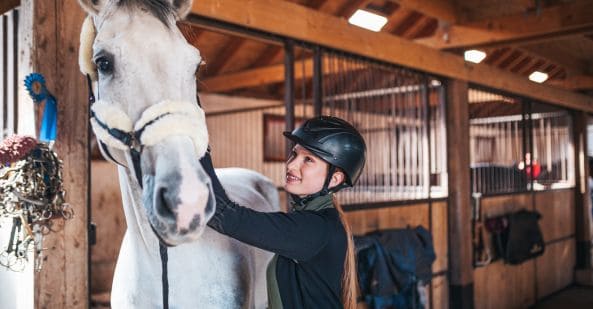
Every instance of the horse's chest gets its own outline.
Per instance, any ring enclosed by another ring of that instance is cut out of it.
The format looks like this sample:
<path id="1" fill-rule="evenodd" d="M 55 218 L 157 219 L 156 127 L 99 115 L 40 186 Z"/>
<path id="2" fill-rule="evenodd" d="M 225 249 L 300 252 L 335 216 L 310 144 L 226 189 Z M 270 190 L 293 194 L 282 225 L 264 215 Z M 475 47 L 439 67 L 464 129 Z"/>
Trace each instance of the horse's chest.
<path id="1" fill-rule="evenodd" d="M 253 267 L 249 248 L 221 235 L 214 235 L 206 234 L 204 238 L 197 242 L 169 249 L 168 274 L 170 308 L 241 308 L 248 298 L 247 294 L 253 281 Z M 157 253 L 153 254 L 146 252 L 147 257 L 139 258 L 136 253 L 124 253 L 134 247 L 129 245 L 127 249 L 123 247 L 116 271 L 112 293 L 112 304 L 114 308 L 158 308 L 162 306 L 161 262 Z"/>

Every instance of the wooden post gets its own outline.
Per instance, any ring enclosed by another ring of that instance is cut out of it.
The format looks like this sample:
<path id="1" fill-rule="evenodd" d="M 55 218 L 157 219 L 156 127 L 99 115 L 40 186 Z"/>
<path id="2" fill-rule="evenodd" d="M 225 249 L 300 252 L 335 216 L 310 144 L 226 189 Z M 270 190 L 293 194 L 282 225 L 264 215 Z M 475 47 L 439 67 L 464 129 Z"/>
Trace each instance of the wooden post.
<path id="1" fill-rule="evenodd" d="M 573 114 L 574 123 L 573 132 L 575 155 L 575 219 L 576 253 L 575 278 L 578 284 L 593 285 L 592 239 L 593 239 L 591 206 L 591 191 L 588 180 L 589 176 L 589 164 L 587 154 L 587 129 L 588 115 L 584 112 L 579 112 L 575 111 Z"/>
<path id="2" fill-rule="evenodd" d="M 294 92 L 295 82 L 294 47 L 294 42 L 290 40 L 287 40 L 284 45 L 284 53 L 285 86 L 284 101 L 286 113 L 285 118 L 285 130 L 290 132 L 293 131 L 295 122 L 295 105 Z M 292 149 L 293 145 L 287 141 L 285 151 L 286 159 L 290 153 Z"/>
<path id="3" fill-rule="evenodd" d="M 446 121 L 447 125 L 448 191 L 449 243 L 450 279 L 449 300 L 450 308 L 461 309 L 474 308 L 473 291 L 473 273 L 471 239 L 470 175 L 469 170 L 470 163 L 469 150 L 469 123 L 468 86 L 467 82 L 456 80 L 449 80 L 447 84 Z"/>
<path id="4" fill-rule="evenodd" d="M 22 18 L 26 18 L 22 25 L 30 25 L 21 29 L 29 44 L 30 54 L 24 61 L 31 71 L 39 72 L 44 75 L 48 88 L 58 100 L 58 137 L 54 148 L 63 163 L 63 182 L 66 193 L 65 199 L 74 209 L 74 217 L 66 222 L 59 219 L 54 221 L 55 232 L 51 233 L 44 238 L 44 263 L 41 272 L 35 273 L 34 284 L 35 289 L 34 298 L 35 308 L 89 308 L 89 285 L 88 210 L 89 195 L 88 120 L 87 89 L 84 78 L 78 68 L 79 31 L 85 15 L 76 0 L 22 0 L 21 5 Z"/>

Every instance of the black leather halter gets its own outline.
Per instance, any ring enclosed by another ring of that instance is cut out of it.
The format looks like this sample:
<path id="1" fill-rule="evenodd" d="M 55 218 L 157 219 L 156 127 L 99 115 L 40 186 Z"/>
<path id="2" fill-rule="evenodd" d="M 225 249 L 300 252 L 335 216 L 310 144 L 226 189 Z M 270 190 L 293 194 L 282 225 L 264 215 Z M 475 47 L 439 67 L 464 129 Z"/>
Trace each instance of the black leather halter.
<path id="1" fill-rule="evenodd" d="M 165 113 L 147 123 L 139 130 L 128 132 L 115 128 L 111 128 L 99 119 L 98 119 L 90 107 L 94 104 L 96 100 L 92 87 L 92 80 L 87 73 L 87 80 L 89 96 L 88 98 L 89 104 L 89 113 L 90 117 L 95 119 L 100 126 L 104 129 L 113 137 L 128 146 L 132 160 L 134 173 L 137 181 L 140 188 L 142 188 L 142 173 L 140 163 L 140 157 L 144 146 L 140 142 L 140 138 L 145 128 L 159 119 L 170 113 Z M 168 297 L 169 295 L 168 272 L 168 247 L 154 230 L 153 231 L 159 241 L 159 253 L 161 261 L 162 281 L 163 309 L 169 309 Z M 112 161 L 121 166 L 127 167 L 119 162 L 111 155 L 107 146 L 103 141 L 96 139 L 103 151 Z M 198 104 L 200 105 L 198 98 Z"/>

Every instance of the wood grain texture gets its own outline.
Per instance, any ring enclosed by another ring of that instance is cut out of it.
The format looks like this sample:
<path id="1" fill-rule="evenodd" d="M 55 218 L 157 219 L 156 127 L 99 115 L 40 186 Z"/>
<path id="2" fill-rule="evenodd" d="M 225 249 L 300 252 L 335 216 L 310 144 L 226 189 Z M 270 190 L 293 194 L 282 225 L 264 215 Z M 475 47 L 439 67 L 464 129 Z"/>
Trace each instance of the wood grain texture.
<path id="1" fill-rule="evenodd" d="M 431 207 L 432 211 L 432 227 L 431 231 L 436 255 L 436 259 L 433 265 L 433 273 L 437 273 L 448 269 L 448 239 L 447 235 L 448 229 L 447 206 L 447 202 L 434 202 Z"/>
<path id="2" fill-rule="evenodd" d="M 513 309 L 526 308 L 535 302 L 535 261 L 531 260 L 520 265 L 514 266 L 506 265 L 501 262 L 497 262 L 475 270 L 474 283 L 474 298 L 475 308 L 484 309 L 500 309 L 498 308 Z"/>
<path id="3" fill-rule="evenodd" d="M 575 234 L 575 214 L 574 189 L 569 189 L 565 190 L 559 190 L 535 193 L 535 208 L 542 216 L 539 222 L 545 241 L 547 242 L 570 236 Z"/>
<path id="4" fill-rule="evenodd" d="M 464 61 L 462 57 L 446 53 L 385 33 L 373 33 L 347 24 L 346 20 L 324 14 L 293 3 L 269 0 L 252 1 L 234 0 L 202 0 L 193 2 L 191 13 L 242 26 L 320 44 L 387 62 L 401 65 L 443 76 L 476 83 L 545 101 L 562 106 L 593 112 L 593 98 L 587 96 L 534 83 L 520 76 L 483 64 L 471 64 Z"/>
<path id="5" fill-rule="evenodd" d="M 485 197 L 481 199 L 482 214 L 484 218 L 487 218 L 499 216 L 522 209 L 531 209 L 532 205 L 532 200 L 531 193 L 523 193 L 521 194 L 505 195 L 489 197 Z"/>
<path id="6" fill-rule="evenodd" d="M 449 284 L 447 276 L 439 276 L 432 279 L 431 285 L 430 296 L 431 307 L 426 308 L 441 309 L 449 309 Z"/>
<path id="7" fill-rule="evenodd" d="M 59 219 L 55 221 L 56 232 L 45 238 L 44 243 L 46 258 L 43 271 L 35 275 L 35 308 L 88 308 L 88 235 L 87 231 L 88 183 L 89 168 L 87 147 L 88 141 L 88 114 L 86 102 L 86 83 L 78 68 L 77 58 L 79 30 L 85 15 L 75 0 L 63 0 L 37 1 L 27 0 L 22 2 L 23 9 L 32 10 L 33 29 L 22 29 L 31 32 L 33 47 L 31 58 L 32 70 L 42 73 L 46 79 L 48 87 L 58 100 L 58 139 L 54 148 L 63 162 L 63 181 L 66 194 L 66 200 L 73 208 L 75 217 L 65 223 Z"/>
<path id="8" fill-rule="evenodd" d="M 469 182 L 470 178 L 468 166 L 470 165 L 469 152 L 469 119 L 468 96 L 468 86 L 466 82 L 450 80 L 447 85 L 447 95 L 448 109 L 446 114 L 447 134 L 447 159 L 449 200 L 448 213 L 449 258 L 450 263 L 451 283 L 457 285 L 466 285 L 473 282 L 471 236 L 471 227 L 470 186 Z"/>
<path id="9" fill-rule="evenodd" d="M 354 235 L 361 235 L 373 231 L 383 229 L 414 227 L 421 225 L 428 229 L 429 217 L 429 209 L 428 204 L 413 204 L 403 206 L 375 209 L 352 211 L 346 212 L 346 217 Z"/>
<path id="10" fill-rule="evenodd" d="M 593 1 L 575 1 L 573 2 L 542 9 L 541 12 L 530 14 L 524 12 L 503 16 L 482 19 L 477 21 L 453 25 L 446 29 L 448 36 L 448 40 L 443 40 L 444 30 L 437 31 L 433 37 L 418 41 L 421 43 L 434 48 L 467 48 L 481 46 L 498 46 L 504 44 L 525 42 L 537 39 L 556 39 L 560 36 L 572 35 L 582 33 L 589 33 L 593 27 L 593 20 L 588 12 L 593 11 Z"/>
<path id="11" fill-rule="evenodd" d="M 2 0 L 4 1 L 0 2 L 0 15 L 3 14 L 8 11 L 15 8 L 16 7 L 20 4 L 20 1 L 18 0 Z"/>
<path id="12" fill-rule="evenodd" d="M 537 299 L 540 299 L 564 288 L 570 285 L 574 280 L 574 269 L 576 258 L 575 253 L 576 251 L 574 238 L 568 240 L 554 243 L 546 246 L 544 254 L 536 259 L 536 271 L 537 293 Z"/>
<path id="13" fill-rule="evenodd" d="M 114 270 L 123 236 L 127 227 L 123 210 L 121 194 L 119 185 L 117 169 L 115 165 L 106 161 L 92 161 L 91 166 L 91 207 L 92 216 L 91 220 L 96 226 L 96 244 L 91 247 L 91 275 L 90 273 L 91 294 L 95 294 L 103 292 L 110 292 L 113 279 Z"/>

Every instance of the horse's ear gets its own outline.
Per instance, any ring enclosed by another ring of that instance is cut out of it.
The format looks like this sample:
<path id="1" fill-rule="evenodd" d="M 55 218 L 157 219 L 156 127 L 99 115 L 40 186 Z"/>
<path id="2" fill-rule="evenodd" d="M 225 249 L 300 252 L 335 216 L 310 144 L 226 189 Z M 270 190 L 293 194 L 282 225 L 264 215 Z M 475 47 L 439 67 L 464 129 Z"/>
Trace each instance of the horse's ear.
<path id="1" fill-rule="evenodd" d="M 179 19 L 184 19 L 190 11 L 191 9 L 193 0 L 170 0 L 174 8 L 176 9 Z"/>
<path id="2" fill-rule="evenodd" d="M 88 14 L 93 15 L 98 15 L 101 10 L 108 1 L 109 0 L 78 0 L 78 1 L 81 6 Z"/>

